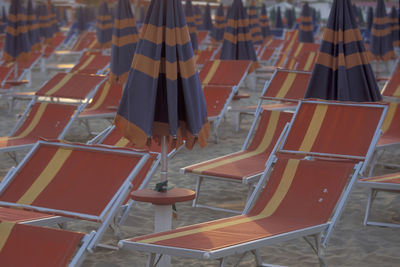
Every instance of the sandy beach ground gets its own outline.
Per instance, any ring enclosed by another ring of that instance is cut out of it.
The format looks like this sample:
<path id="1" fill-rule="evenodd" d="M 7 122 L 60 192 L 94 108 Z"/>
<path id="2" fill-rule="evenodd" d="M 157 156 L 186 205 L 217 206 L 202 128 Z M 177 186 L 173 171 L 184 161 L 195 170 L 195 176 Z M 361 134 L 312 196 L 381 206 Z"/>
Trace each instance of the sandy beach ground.
<path id="1" fill-rule="evenodd" d="M 362 224 L 367 198 L 367 189 L 355 187 L 344 210 L 343 214 L 332 235 L 328 247 L 325 251 L 325 255 L 328 266 L 400 266 L 400 229 L 364 226 Z M 249 130 L 253 117 L 247 115 L 243 116 L 240 130 L 235 132 L 227 117 L 220 126 L 220 139 L 218 145 L 214 141 L 214 136 L 210 138 L 208 145 L 202 149 L 197 146 L 191 151 L 183 149 L 169 162 L 169 178 L 170 186 L 192 189 L 195 187 L 195 179 L 179 173 L 179 168 L 236 151 L 240 149 Z M 273 246 L 264 247 L 260 250 L 263 260 L 272 264 L 295 266 L 318 266 L 318 260 L 314 253 L 303 239 L 296 239 Z M 207 181 L 203 187 L 200 201 L 204 203 L 213 204 L 229 208 L 242 209 L 246 198 L 247 186 L 234 183 L 225 183 L 213 181 Z M 139 252 L 119 251 L 98 248 L 94 253 L 87 256 L 82 266 L 90 267 L 145 266 L 147 255 Z M 137 203 L 131 211 L 127 220 L 121 230 L 121 237 L 126 238 L 148 233 L 152 233 L 154 208 L 149 204 Z M 178 218 L 173 221 L 173 227 L 178 227 L 225 217 L 232 216 L 232 214 L 201 208 L 192 208 L 190 202 L 177 204 Z M 371 218 L 393 223 L 400 223 L 400 195 L 381 193 L 377 197 Z M 7 113 L 7 99 L 0 98 L 0 133 L 2 137 L 8 135 L 16 121 L 16 114 L 22 113 L 27 103 L 19 103 L 12 114 Z M 65 139 L 72 141 L 87 142 L 91 137 L 82 124 L 75 123 Z M 219 263 L 172 257 L 172 266 L 217 266 Z M 67 224 L 67 229 L 87 232 L 95 229 L 96 224 L 81 222 L 72 222 Z M 51 74 L 47 76 L 34 69 L 32 88 L 21 88 L 25 91 L 38 88 Z M 0 156 L 0 177 L 3 177 L 14 162 L 3 152 Z M 255 104 L 260 91 L 252 91 L 242 87 L 241 92 L 250 93 L 251 99 L 235 101 L 233 105 Z M 392 149 L 383 157 L 391 162 L 400 162 L 400 150 Z M 111 245 L 117 245 L 118 239 L 110 229 L 103 238 L 104 243 Z M 96 131 L 101 131 L 110 124 L 106 121 L 94 120 L 90 123 Z M 250 255 L 246 255 L 239 266 L 255 266 L 254 258 Z M 375 171 L 375 175 L 399 171 L 400 169 L 390 169 L 378 166 Z M 158 169 L 149 186 L 152 189 L 159 178 Z M 229 257 L 229 264 L 233 264 L 238 257 Z M 25 153 L 18 153 L 20 159 Z"/>

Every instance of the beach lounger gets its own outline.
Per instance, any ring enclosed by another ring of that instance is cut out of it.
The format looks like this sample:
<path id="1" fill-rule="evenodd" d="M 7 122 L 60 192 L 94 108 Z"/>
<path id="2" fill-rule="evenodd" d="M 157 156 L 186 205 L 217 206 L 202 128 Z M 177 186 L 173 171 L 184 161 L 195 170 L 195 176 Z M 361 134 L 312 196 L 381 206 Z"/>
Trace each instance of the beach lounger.
<path id="1" fill-rule="evenodd" d="M 124 250 L 134 250 L 146 252 L 150 254 L 147 266 L 155 266 L 157 261 L 156 254 L 195 258 L 202 260 L 218 260 L 220 266 L 225 266 L 228 256 L 250 252 L 255 255 L 257 266 L 272 266 L 262 264 L 259 250 L 265 246 L 280 244 L 281 242 L 302 237 L 312 246 L 317 255 L 321 265 L 324 266 L 324 255 L 323 250 L 340 215 L 349 193 L 357 177 L 360 166 L 350 162 L 330 160 L 309 160 L 278 157 L 265 187 L 253 208 L 247 207 L 245 212 L 241 215 L 179 228 L 169 231 L 146 235 L 120 241 L 119 246 Z M 314 236 L 315 246 L 307 239 Z M 346 185 L 350 175 L 354 171 L 350 182 Z M 243 257 L 239 257 L 237 266 Z"/>
<path id="2" fill-rule="evenodd" d="M 203 87 L 203 92 L 205 99 L 207 110 L 208 120 L 213 123 L 213 130 L 217 143 L 218 141 L 218 129 L 221 122 L 234 96 L 234 94 L 237 90 L 232 86 L 213 86 L 209 85 Z"/>
<path id="3" fill-rule="evenodd" d="M 370 165 L 369 176 L 373 176 L 373 171 L 376 164 L 381 164 L 387 166 L 395 167 L 399 167 L 400 165 L 399 163 L 392 163 L 380 161 L 384 153 L 391 148 L 397 148 L 400 144 L 400 102 L 392 102 L 388 104 L 388 110 L 384 121 L 382 127 L 382 134 L 379 140 L 376 148 L 374 152 L 373 158 Z"/>
<path id="4" fill-rule="evenodd" d="M 266 162 L 285 126 L 291 119 L 292 114 L 279 111 L 263 110 L 255 118 L 252 126 L 241 150 L 237 152 L 182 168 L 180 172 L 193 176 L 197 179 L 196 190 L 196 197 L 193 202 L 193 207 L 206 207 L 211 209 L 235 212 L 235 211 L 200 204 L 199 201 L 201 186 L 207 179 L 212 179 L 218 181 L 225 181 L 248 184 L 250 193 L 253 185 L 258 179 L 264 170 Z M 257 129 L 256 122 L 259 122 Z"/>
<path id="5" fill-rule="evenodd" d="M 69 72 L 74 73 L 99 74 L 104 74 L 109 71 L 108 70 L 110 63 L 110 57 L 109 55 L 105 55 L 90 53 L 86 54 L 84 54 L 77 63 L 73 67 Z"/>
<path id="6" fill-rule="evenodd" d="M 94 32 L 84 31 L 86 32 L 81 33 L 70 50 L 61 50 L 55 51 L 55 55 L 62 57 L 68 55 L 72 55 L 81 56 L 84 52 L 88 51 L 92 51 L 98 49 L 100 49 L 99 44 L 97 41 L 96 33 Z"/>
<path id="7" fill-rule="evenodd" d="M 121 98 L 123 89 L 122 84 L 118 83 L 114 83 L 107 81 L 102 83 L 93 98 L 89 105 L 79 114 L 79 118 L 81 122 L 83 122 L 90 134 L 91 132 L 89 119 L 96 118 L 109 119 L 114 118 L 118 106 Z"/>
<path id="8" fill-rule="evenodd" d="M 364 225 L 370 225 L 390 227 L 400 228 L 400 224 L 377 221 L 373 221 L 369 220 L 370 215 L 373 203 L 375 199 L 378 192 L 386 192 L 398 194 L 400 193 L 400 173 L 394 173 L 380 176 L 358 179 L 358 185 L 364 187 L 369 188 L 369 194 L 366 209 L 364 220 Z"/>
<path id="9" fill-rule="evenodd" d="M 41 53 L 31 53 L 30 56 L 27 61 L 24 61 L 18 62 L 17 67 L 17 74 L 15 77 L 15 66 L 14 62 L 6 63 L 2 63 L 0 66 L 2 67 L 11 68 L 12 70 L 10 74 L 6 76 L 6 79 L 10 81 L 22 81 L 24 78 L 27 82 L 25 83 L 27 87 L 31 86 L 32 74 L 31 72 L 34 67 L 38 64 L 41 58 Z"/>
<path id="10" fill-rule="evenodd" d="M 287 110 L 294 109 L 298 101 L 304 97 L 311 74 L 310 72 L 304 72 L 281 69 L 276 69 L 270 80 L 266 82 L 257 105 L 253 106 L 239 106 L 231 107 L 229 111 L 231 118 L 231 123 L 235 126 L 235 131 L 239 131 L 241 116 L 243 114 L 255 114 L 258 106 L 262 106 L 263 109 Z M 273 104 L 262 104 L 266 100 L 271 100 L 276 102 Z"/>
<path id="11" fill-rule="evenodd" d="M 210 60 L 213 60 L 215 54 L 220 47 L 216 46 L 210 46 L 203 50 L 199 50 L 195 56 L 196 65 L 200 68 L 206 63 Z"/>
<path id="12" fill-rule="evenodd" d="M 400 85 L 399 87 L 400 81 L 400 72 L 395 72 L 387 82 L 382 90 L 382 95 L 386 101 L 395 101 L 400 102 Z"/>
<path id="13" fill-rule="evenodd" d="M 295 70 L 302 71 L 306 71 L 311 72 L 317 59 L 318 52 L 312 51 L 310 52 L 305 52 L 298 56 L 298 58 L 297 62 L 295 66 Z"/>
<path id="14" fill-rule="evenodd" d="M 0 261 L 3 266 L 40 266 L 44 267 L 63 266 L 79 266 L 84 258 L 87 248 L 93 237 L 94 233 L 86 235 L 82 233 L 35 226 L 0 220 L 0 240 L 2 245 L 0 247 Z"/>
<path id="15" fill-rule="evenodd" d="M 0 184 L 0 206 L 12 209 L 20 209 L 79 220 L 97 222 L 96 226 L 92 226 L 95 233 L 86 250 L 90 251 L 96 247 L 105 231 L 112 225 L 121 211 L 121 207 L 125 202 L 131 190 L 141 188 L 147 184 L 149 178 L 146 174 L 153 161 L 149 154 L 126 149 L 57 142 L 49 142 L 39 141 L 16 168 L 10 171 Z M 114 165 L 119 168 L 109 168 Z"/>

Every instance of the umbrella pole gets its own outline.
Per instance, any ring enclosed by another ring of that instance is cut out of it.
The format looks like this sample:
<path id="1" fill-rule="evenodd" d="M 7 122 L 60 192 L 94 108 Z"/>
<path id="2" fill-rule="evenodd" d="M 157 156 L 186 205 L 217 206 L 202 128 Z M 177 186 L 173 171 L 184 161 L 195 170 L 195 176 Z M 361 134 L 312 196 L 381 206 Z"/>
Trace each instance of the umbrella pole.
<path id="1" fill-rule="evenodd" d="M 161 182 L 167 182 L 168 178 L 168 147 L 167 136 L 162 136 L 161 139 L 161 174 L 160 179 L 161 177 Z"/>
<path id="2" fill-rule="evenodd" d="M 15 61 L 14 68 L 14 80 L 17 80 L 18 78 L 18 63 L 19 62 Z"/>

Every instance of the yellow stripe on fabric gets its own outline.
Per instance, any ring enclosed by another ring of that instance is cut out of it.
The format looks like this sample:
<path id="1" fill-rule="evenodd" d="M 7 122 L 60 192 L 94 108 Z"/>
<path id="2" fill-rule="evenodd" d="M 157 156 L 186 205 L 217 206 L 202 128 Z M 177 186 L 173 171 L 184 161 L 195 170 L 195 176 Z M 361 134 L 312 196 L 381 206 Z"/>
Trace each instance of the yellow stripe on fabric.
<path id="1" fill-rule="evenodd" d="M 94 60 L 95 56 L 96 55 L 90 55 L 92 56 L 88 56 L 90 57 L 79 67 L 77 71 L 80 71 L 84 69 Z"/>
<path id="2" fill-rule="evenodd" d="M 45 93 L 46 96 L 50 96 L 56 92 L 61 88 L 71 79 L 74 74 L 70 73 L 67 74 L 51 89 Z"/>
<path id="3" fill-rule="evenodd" d="M 307 59 L 306 63 L 303 70 L 305 71 L 309 71 L 313 64 L 315 56 L 315 52 L 310 52 Z"/>
<path id="4" fill-rule="evenodd" d="M 298 56 L 302 50 L 302 49 L 304 45 L 304 43 L 300 42 L 297 47 L 294 54 L 294 57 L 298 57 Z"/>
<path id="5" fill-rule="evenodd" d="M 215 74 L 215 73 L 219 66 L 221 61 L 219 60 L 214 60 L 211 67 L 210 68 L 210 69 L 206 76 L 202 82 L 202 84 L 207 85 Z"/>
<path id="6" fill-rule="evenodd" d="M 269 121 L 262 140 L 258 146 L 255 150 L 248 153 L 243 154 L 227 159 L 223 160 L 197 168 L 192 170 L 192 172 L 198 174 L 202 174 L 203 171 L 224 165 L 230 163 L 248 158 L 264 152 L 271 143 L 278 124 L 280 112 L 278 111 L 272 111 Z"/>
<path id="7" fill-rule="evenodd" d="M 367 182 L 378 182 L 391 180 L 395 179 L 399 179 L 400 177 L 400 175 L 396 175 L 388 177 L 383 177 L 372 179 L 368 179 Z"/>
<path id="8" fill-rule="evenodd" d="M 4 247 L 15 224 L 16 223 L 11 222 L 3 221 L 1 222 L 0 223 L 0 254 Z"/>
<path id="9" fill-rule="evenodd" d="M 165 235 L 159 236 L 138 241 L 140 243 L 153 243 L 175 238 L 176 238 L 208 231 L 211 231 L 223 228 L 237 225 L 263 219 L 272 215 L 277 209 L 286 195 L 289 190 L 292 183 L 298 167 L 300 160 L 290 159 L 287 164 L 284 171 L 280 182 L 271 199 L 267 204 L 261 213 L 255 216 L 246 217 L 239 219 L 206 226 L 193 229 Z"/>
<path id="10" fill-rule="evenodd" d="M 48 164 L 34 182 L 31 186 L 17 202 L 19 204 L 23 204 L 28 205 L 32 204 L 35 200 L 49 184 L 52 181 L 73 151 L 72 149 L 59 148 Z"/>
<path id="11" fill-rule="evenodd" d="M 93 49 L 91 48 L 95 47 L 96 44 L 98 44 L 98 42 L 96 38 L 90 43 L 90 46 L 89 44 L 88 49 Z"/>
<path id="12" fill-rule="evenodd" d="M 289 72 L 287 76 L 283 83 L 281 88 L 278 92 L 276 96 L 278 98 L 284 98 L 289 90 L 292 86 L 297 75 L 296 73 Z"/>
<path id="13" fill-rule="evenodd" d="M 129 142 L 129 140 L 124 137 L 121 137 L 118 141 L 114 146 L 119 147 L 125 147 Z"/>
<path id="14" fill-rule="evenodd" d="M 86 109 L 88 111 L 95 110 L 101 106 L 106 98 L 109 92 L 110 92 L 111 84 L 110 82 L 107 82 L 102 91 L 99 98 L 98 98 L 96 103 L 92 106 Z"/>
<path id="15" fill-rule="evenodd" d="M 328 107 L 328 105 L 318 104 L 315 110 L 312 118 L 306 133 L 300 146 L 299 151 L 303 151 L 307 152 L 311 149 L 320 130 L 322 124 L 324 120 Z"/>
<path id="16" fill-rule="evenodd" d="M 33 118 L 28 126 L 29 127 L 26 127 L 24 131 L 17 136 L 9 138 L 12 139 L 23 138 L 29 135 L 31 132 L 37 125 L 41 119 L 44 112 L 47 106 L 47 103 L 41 103 L 38 109 L 37 110 L 36 114 L 34 114 L 34 118 Z"/>
<path id="17" fill-rule="evenodd" d="M 396 89 L 393 94 L 394 97 L 400 97 L 400 84 Z"/>
<path id="18" fill-rule="evenodd" d="M 389 105 L 389 107 L 385 118 L 381 128 L 383 133 L 387 132 L 387 131 L 390 127 L 393 121 L 394 116 L 396 111 L 399 104 L 392 102 Z"/>

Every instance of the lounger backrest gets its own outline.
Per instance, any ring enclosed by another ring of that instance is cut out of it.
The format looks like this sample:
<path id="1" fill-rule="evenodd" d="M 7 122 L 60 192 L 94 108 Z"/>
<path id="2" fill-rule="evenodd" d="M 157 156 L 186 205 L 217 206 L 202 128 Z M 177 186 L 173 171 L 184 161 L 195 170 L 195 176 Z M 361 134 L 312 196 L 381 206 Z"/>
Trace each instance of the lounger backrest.
<path id="1" fill-rule="evenodd" d="M 400 141 L 400 103 L 392 102 L 390 102 L 388 110 L 385 119 L 382 126 L 382 135 L 380 140 L 377 144 L 399 143 Z"/>
<path id="2" fill-rule="evenodd" d="M 345 161 L 323 160 L 305 160 L 290 158 L 278 157 L 267 183 L 264 189 L 261 193 L 256 203 L 248 215 L 253 216 L 261 220 L 264 218 L 268 221 L 268 217 L 282 218 L 282 223 L 287 222 L 299 228 L 326 223 L 329 219 L 338 201 L 354 167 L 354 163 Z"/>
<path id="3" fill-rule="evenodd" d="M 285 68 L 292 69 L 294 69 L 297 63 L 300 56 L 305 53 L 313 52 L 317 52 L 319 48 L 319 44 L 310 43 L 296 42 L 293 46 L 288 55 L 288 59 L 285 64 Z"/>
<path id="4" fill-rule="evenodd" d="M 104 80 L 104 76 L 96 75 L 65 73 L 58 73 L 43 85 L 35 94 L 37 96 L 62 98 L 82 100 L 86 99 L 100 84 Z"/>
<path id="5" fill-rule="evenodd" d="M 78 63 L 70 70 L 70 73 L 78 73 L 95 74 L 99 71 L 100 71 L 106 68 L 110 63 L 110 56 L 106 55 L 100 55 L 90 54 L 88 55 L 83 55 L 80 59 Z"/>
<path id="6" fill-rule="evenodd" d="M 312 71 L 313 68 L 317 58 L 318 52 L 316 51 L 312 51 L 310 52 L 305 52 L 301 54 L 298 58 L 297 63 L 295 67 L 296 70 L 301 71 Z"/>
<path id="7" fill-rule="evenodd" d="M 120 205 L 127 195 L 120 195 L 124 192 L 128 193 L 130 184 L 139 170 L 137 166 L 141 168 L 143 163 L 150 158 L 143 153 L 136 153 L 130 150 L 125 150 L 101 147 L 94 147 L 83 145 L 74 145 L 59 143 L 38 142 L 30 154 L 18 168 L 7 184 L 0 188 L 0 206 L 23 206 L 28 209 L 36 210 L 36 207 L 41 207 L 41 212 L 49 213 L 97 221 L 102 221 L 109 213 L 111 207 Z M 118 166 L 111 169 L 110 166 Z"/>
<path id="8" fill-rule="evenodd" d="M 199 74 L 200 80 L 203 85 L 212 85 L 235 86 L 239 84 L 247 73 L 251 63 L 251 61 L 247 60 L 214 60 L 206 63 L 201 70 Z"/>
<path id="9" fill-rule="evenodd" d="M 284 100 L 285 99 L 294 100 L 298 100 L 303 99 L 312 73 L 301 72 L 286 70 L 281 70 L 277 69 L 268 84 L 263 93 L 263 97 L 270 99 Z"/>
<path id="10" fill-rule="evenodd" d="M 263 153 L 270 154 L 280 135 L 282 131 L 286 124 L 290 121 L 293 114 L 279 111 L 263 110 L 260 116 L 259 123 L 256 131 L 252 140 L 247 149 L 258 153 Z"/>
<path id="11" fill-rule="evenodd" d="M 231 86 L 205 86 L 204 88 L 203 86 L 203 91 L 207 107 L 207 113 L 208 117 L 218 116 L 221 112 L 225 105 L 229 97 L 232 93 L 233 87 Z"/>
<path id="12" fill-rule="evenodd" d="M 337 157 L 354 158 L 359 160 L 364 159 L 368 153 L 372 153 L 371 148 L 371 144 L 377 141 L 379 130 L 382 124 L 387 108 L 385 105 L 371 104 L 362 104 L 321 101 L 305 101 L 299 103 L 297 111 L 292 120 L 287 137 L 284 141 L 281 150 L 290 153 L 302 153 Z"/>
<path id="13" fill-rule="evenodd" d="M 4 221 L 0 221 L 0 261 L 2 266 L 41 266 L 45 267 L 62 266 L 67 266 L 75 253 L 77 248 L 85 234 L 81 233 L 62 230 L 15 223 Z"/>
<path id="14" fill-rule="evenodd" d="M 97 43 L 96 36 L 95 32 L 84 32 L 80 34 L 77 40 L 71 50 L 72 51 L 80 52 L 81 51 L 85 51 L 83 50 L 94 48 L 95 44 Z"/>
<path id="15" fill-rule="evenodd" d="M 4 66 L 0 66 L 0 83 L 3 84 L 4 84 L 6 78 L 9 78 L 7 77 L 11 74 L 12 68 L 10 67 Z"/>
<path id="16" fill-rule="evenodd" d="M 391 97 L 395 97 L 400 99 L 400 73 L 398 72 L 393 74 L 388 82 L 387 82 L 382 91 L 382 95 L 384 96 Z"/>
<path id="17" fill-rule="evenodd" d="M 98 89 L 92 101 L 83 112 L 88 111 L 94 111 L 98 109 L 110 109 L 110 112 L 114 111 L 115 112 L 119 104 L 120 100 L 122 96 L 122 84 L 118 83 L 113 83 L 108 81 L 103 83 L 102 83 Z"/>
<path id="18" fill-rule="evenodd" d="M 26 118 L 22 124 L 18 129 L 11 137 L 18 138 L 24 138 L 29 137 L 34 139 L 38 139 L 41 137 L 48 139 L 57 139 L 63 131 L 67 125 L 76 110 L 76 106 L 70 105 L 50 103 L 42 103 L 38 102 L 34 104 Z"/>

